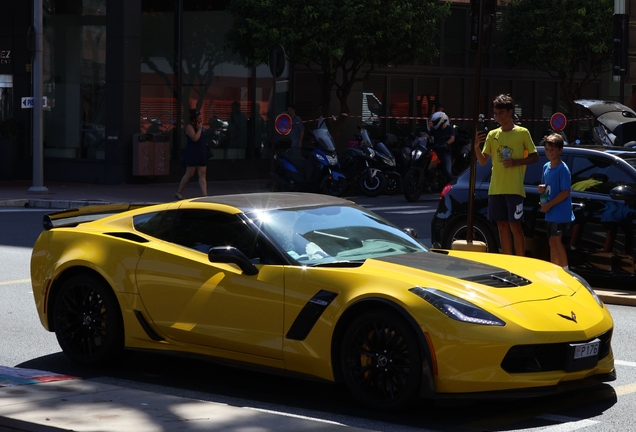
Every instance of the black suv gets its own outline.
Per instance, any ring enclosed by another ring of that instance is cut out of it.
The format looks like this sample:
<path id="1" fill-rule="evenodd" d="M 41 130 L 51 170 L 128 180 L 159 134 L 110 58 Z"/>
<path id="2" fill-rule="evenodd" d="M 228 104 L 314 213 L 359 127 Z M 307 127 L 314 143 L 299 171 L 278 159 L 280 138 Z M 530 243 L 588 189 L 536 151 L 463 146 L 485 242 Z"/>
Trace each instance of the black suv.
<path id="1" fill-rule="evenodd" d="M 636 289 L 634 241 L 634 233 L 636 226 L 636 149 L 621 147 L 600 147 L 565 146 L 561 159 L 569 166 L 572 178 L 571 198 L 576 219 L 572 224 L 570 232 L 563 239 L 568 255 L 570 268 L 597 286 L 610 285 L 627 289 Z M 470 170 L 467 170 L 441 192 L 438 208 L 431 222 L 432 247 L 450 249 L 453 241 L 466 239 Z M 541 179 L 542 167 L 547 161 L 543 147 L 536 147 L 541 161 L 527 166 L 525 178 L 524 223 L 524 233 L 526 237 L 526 256 L 549 260 L 549 249 L 545 227 L 544 214 L 539 211 L 539 198 L 537 187 Z M 499 252 L 497 226 L 487 220 L 488 189 L 491 173 L 490 158 L 486 165 L 476 164 L 473 212 L 473 240 L 486 242 L 488 252 Z"/>

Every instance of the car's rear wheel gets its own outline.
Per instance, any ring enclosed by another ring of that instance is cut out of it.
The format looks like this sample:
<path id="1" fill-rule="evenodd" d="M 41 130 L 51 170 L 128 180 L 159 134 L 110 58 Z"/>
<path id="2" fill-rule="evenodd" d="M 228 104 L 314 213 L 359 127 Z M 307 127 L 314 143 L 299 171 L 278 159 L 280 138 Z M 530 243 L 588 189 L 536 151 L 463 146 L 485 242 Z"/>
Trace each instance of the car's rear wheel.
<path id="1" fill-rule="evenodd" d="M 74 361 L 84 364 L 101 364 L 115 359 L 122 353 L 124 345 L 124 333 L 122 315 L 116 297 L 104 281 L 95 276 L 88 274 L 79 274 L 69 278 L 63 284 L 56 298 L 53 313 L 55 331 L 57 339 L 64 353 Z"/>
<path id="2" fill-rule="evenodd" d="M 355 398 L 361 403 L 374 409 L 391 410 L 407 408 L 415 402 L 422 377 L 422 354 L 417 337 L 406 321 L 394 312 L 377 310 L 364 313 L 351 324 L 345 333 L 342 341 L 341 362 L 344 381 Z"/>
<path id="3" fill-rule="evenodd" d="M 486 243 L 486 252 L 497 252 L 499 250 L 496 237 L 491 227 L 484 222 L 476 218 L 473 222 L 473 241 L 478 241 Z M 467 226 L 466 220 L 462 220 L 455 223 L 448 232 L 442 247 L 446 249 L 451 249 L 453 244 L 457 240 L 466 240 Z"/>

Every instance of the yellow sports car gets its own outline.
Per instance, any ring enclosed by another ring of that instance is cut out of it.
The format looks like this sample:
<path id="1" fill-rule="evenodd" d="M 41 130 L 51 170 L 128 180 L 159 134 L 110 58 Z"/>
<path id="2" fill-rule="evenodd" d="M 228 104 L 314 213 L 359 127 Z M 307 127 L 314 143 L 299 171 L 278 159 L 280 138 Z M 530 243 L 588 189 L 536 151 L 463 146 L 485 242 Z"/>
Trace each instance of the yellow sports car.
<path id="1" fill-rule="evenodd" d="M 343 199 L 320 195 L 297 193 L 265 193 L 206 197 L 150 206 L 96 206 L 45 215 L 44 230 L 34 246 L 31 264 L 33 291 L 42 326 L 55 333 L 63 352 L 74 361 L 90 365 L 114 361 L 126 348 L 191 353 L 239 364 L 249 364 L 344 384 L 361 403 L 376 409 L 398 409 L 422 399 L 532 396 L 598 384 L 616 379 L 611 342 L 613 323 L 610 313 L 583 278 L 544 261 L 507 255 L 427 249 L 408 230 L 402 231 L 379 216 Z"/>

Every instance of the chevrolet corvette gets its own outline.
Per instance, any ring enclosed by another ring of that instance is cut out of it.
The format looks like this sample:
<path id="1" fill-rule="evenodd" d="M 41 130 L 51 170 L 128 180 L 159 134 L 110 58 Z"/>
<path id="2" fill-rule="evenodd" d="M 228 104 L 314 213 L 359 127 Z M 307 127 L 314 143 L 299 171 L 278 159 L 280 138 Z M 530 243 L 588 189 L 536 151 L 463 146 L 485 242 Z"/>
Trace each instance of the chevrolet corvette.
<path id="1" fill-rule="evenodd" d="M 425 248 L 415 237 L 413 230 L 401 230 L 377 215 L 349 201 L 329 196 L 299 193 L 264 193 L 197 198 L 156 205 L 105 205 L 66 210 L 44 216 L 44 230 L 34 245 L 31 261 L 31 277 L 35 302 L 42 325 L 55 334 L 63 352 L 73 361 L 94 366 L 118 360 L 126 349 L 194 354 L 240 366 L 252 366 L 344 384 L 360 404 L 376 409 L 394 410 L 411 406 L 421 399 L 508 397 L 536 396 L 601 384 L 616 379 L 611 343 L 613 322 L 609 311 L 582 277 L 542 260 L 497 254 Z"/>

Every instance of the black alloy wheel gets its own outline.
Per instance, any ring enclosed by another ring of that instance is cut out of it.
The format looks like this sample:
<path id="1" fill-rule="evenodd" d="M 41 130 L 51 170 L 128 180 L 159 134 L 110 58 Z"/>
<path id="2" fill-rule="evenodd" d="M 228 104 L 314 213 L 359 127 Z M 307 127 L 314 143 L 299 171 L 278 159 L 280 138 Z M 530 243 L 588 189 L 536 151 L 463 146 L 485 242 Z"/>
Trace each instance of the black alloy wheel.
<path id="1" fill-rule="evenodd" d="M 394 312 L 377 310 L 364 313 L 354 321 L 345 333 L 342 341 L 341 362 L 344 381 L 351 392 L 360 403 L 372 408 L 382 410 L 396 410 L 411 407 L 417 400 L 417 395 L 422 378 L 422 364 L 423 358 L 421 348 L 414 332 L 404 320 Z"/>
<path id="2" fill-rule="evenodd" d="M 87 274 L 78 274 L 64 282 L 56 298 L 53 313 L 55 331 L 58 342 L 63 351 L 69 358 L 78 363 L 90 365 L 102 364 L 114 360 L 122 353 L 124 345 L 124 335 L 123 322 L 120 307 L 112 290 L 101 280 L 95 276 Z"/>

